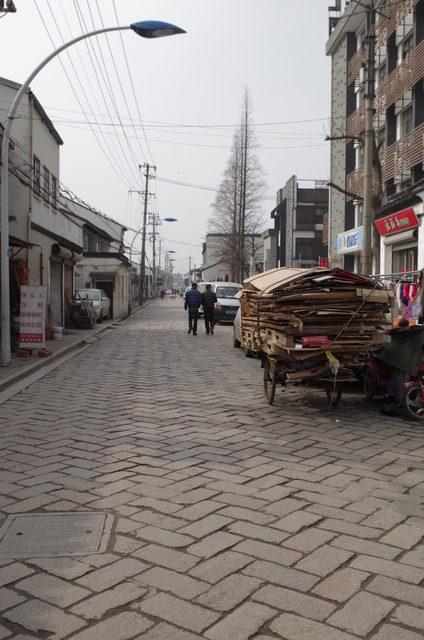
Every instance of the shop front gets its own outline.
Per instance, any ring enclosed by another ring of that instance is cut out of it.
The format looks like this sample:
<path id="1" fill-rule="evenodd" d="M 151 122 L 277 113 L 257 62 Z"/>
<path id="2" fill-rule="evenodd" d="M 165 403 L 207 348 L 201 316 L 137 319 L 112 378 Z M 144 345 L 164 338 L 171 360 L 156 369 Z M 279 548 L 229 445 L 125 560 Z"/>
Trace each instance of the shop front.
<path id="1" fill-rule="evenodd" d="M 424 251 L 419 249 L 420 244 L 424 244 L 424 231 L 421 224 L 423 214 L 415 210 L 422 209 L 422 205 L 417 205 L 379 219 L 375 223 L 381 239 L 380 245 L 381 273 L 397 275 L 401 277 L 405 274 L 412 273 L 424 267 Z"/>
<path id="2" fill-rule="evenodd" d="M 343 256 L 343 264 L 344 268 L 350 271 L 360 273 L 361 253 L 363 238 L 363 226 L 343 232 L 337 236 L 337 252 L 338 256 Z"/>

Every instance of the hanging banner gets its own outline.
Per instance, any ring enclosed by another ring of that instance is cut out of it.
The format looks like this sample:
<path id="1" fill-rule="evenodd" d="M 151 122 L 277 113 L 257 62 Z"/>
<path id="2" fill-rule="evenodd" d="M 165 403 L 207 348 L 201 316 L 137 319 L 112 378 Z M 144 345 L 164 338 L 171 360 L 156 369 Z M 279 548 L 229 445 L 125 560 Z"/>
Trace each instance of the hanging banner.
<path id="1" fill-rule="evenodd" d="M 412 207 L 405 210 L 374 221 L 380 236 L 385 236 L 419 226 L 419 221 Z"/>
<path id="2" fill-rule="evenodd" d="M 46 289 L 44 286 L 21 286 L 20 326 L 19 342 L 19 346 L 24 348 L 33 345 L 42 348 L 45 346 Z"/>

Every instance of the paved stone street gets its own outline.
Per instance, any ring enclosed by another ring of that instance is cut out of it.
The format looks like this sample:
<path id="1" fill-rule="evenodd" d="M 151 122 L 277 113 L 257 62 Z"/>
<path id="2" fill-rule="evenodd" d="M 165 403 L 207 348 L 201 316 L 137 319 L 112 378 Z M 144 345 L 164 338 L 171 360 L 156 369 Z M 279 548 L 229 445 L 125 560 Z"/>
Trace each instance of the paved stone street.
<path id="1" fill-rule="evenodd" d="M 105 550 L 80 556 L 42 557 L 0 551 L 0 638 L 41 638 L 87 640 L 197 640 L 237 640 L 281 638 L 288 640 L 422 640 L 424 627 L 424 425 L 382 415 L 357 391 L 346 392 L 339 407 L 328 409 L 323 389 L 278 391 L 272 408 L 263 401 L 261 364 L 232 347 L 232 327 L 217 326 L 215 336 L 188 335 L 182 299 L 166 299 L 150 305 L 124 323 L 100 334 L 100 340 L 0 406 L 0 521 L 22 514 L 112 514 L 112 526 Z M 94 532 L 80 526 L 81 538 Z"/>

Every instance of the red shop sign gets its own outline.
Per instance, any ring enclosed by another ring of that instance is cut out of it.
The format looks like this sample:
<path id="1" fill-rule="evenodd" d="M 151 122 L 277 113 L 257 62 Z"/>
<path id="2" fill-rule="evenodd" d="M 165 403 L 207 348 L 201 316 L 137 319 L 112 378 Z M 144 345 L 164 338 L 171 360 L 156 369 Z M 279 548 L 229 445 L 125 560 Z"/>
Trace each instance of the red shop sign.
<path id="1" fill-rule="evenodd" d="M 419 226 L 419 221 L 412 207 L 405 210 L 375 221 L 376 226 L 380 236 L 384 236 L 389 235 L 415 227 Z"/>

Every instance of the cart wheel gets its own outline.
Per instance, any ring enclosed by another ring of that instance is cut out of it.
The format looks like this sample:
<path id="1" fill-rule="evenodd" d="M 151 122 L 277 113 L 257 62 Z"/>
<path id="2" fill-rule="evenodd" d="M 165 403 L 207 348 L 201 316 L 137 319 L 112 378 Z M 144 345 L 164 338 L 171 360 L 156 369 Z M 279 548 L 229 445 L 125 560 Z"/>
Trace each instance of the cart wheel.
<path id="1" fill-rule="evenodd" d="M 362 373 L 363 385 L 363 389 L 365 396 L 370 401 L 374 396 L 377 390 L 377 384 L 373 377 L 372 371 L 369 366 L 365 366 Z"/>
<path id="2" fill-rule="evenodd" d="M 334 382 L 327 382 L 325 387 L 327 396 L 327 400 L 330 406 L 334 407 L 338 405 L 341 399 L 342 393 L 342 383 L 336 383 L 334 386 Z"/>
<path id="3" fill-rule="evenodd" d="M 275 394 L 277 376 L 276 372 L 272 372 L 271 367 L 270 361 L 267 359 L 264 366 L 264 396 L 267 404 L 271 405 L 273 402 Z"/>
<path id="4" fill-rule="evenodd" d="M 405 393 L 403 397 L 403 404 L 404 408 L 409 416 L 416 420 L 424 420 L 424 405 L 422 401 L 422 390 L 421 386 L 414 386 L 406 389 Z"/>

